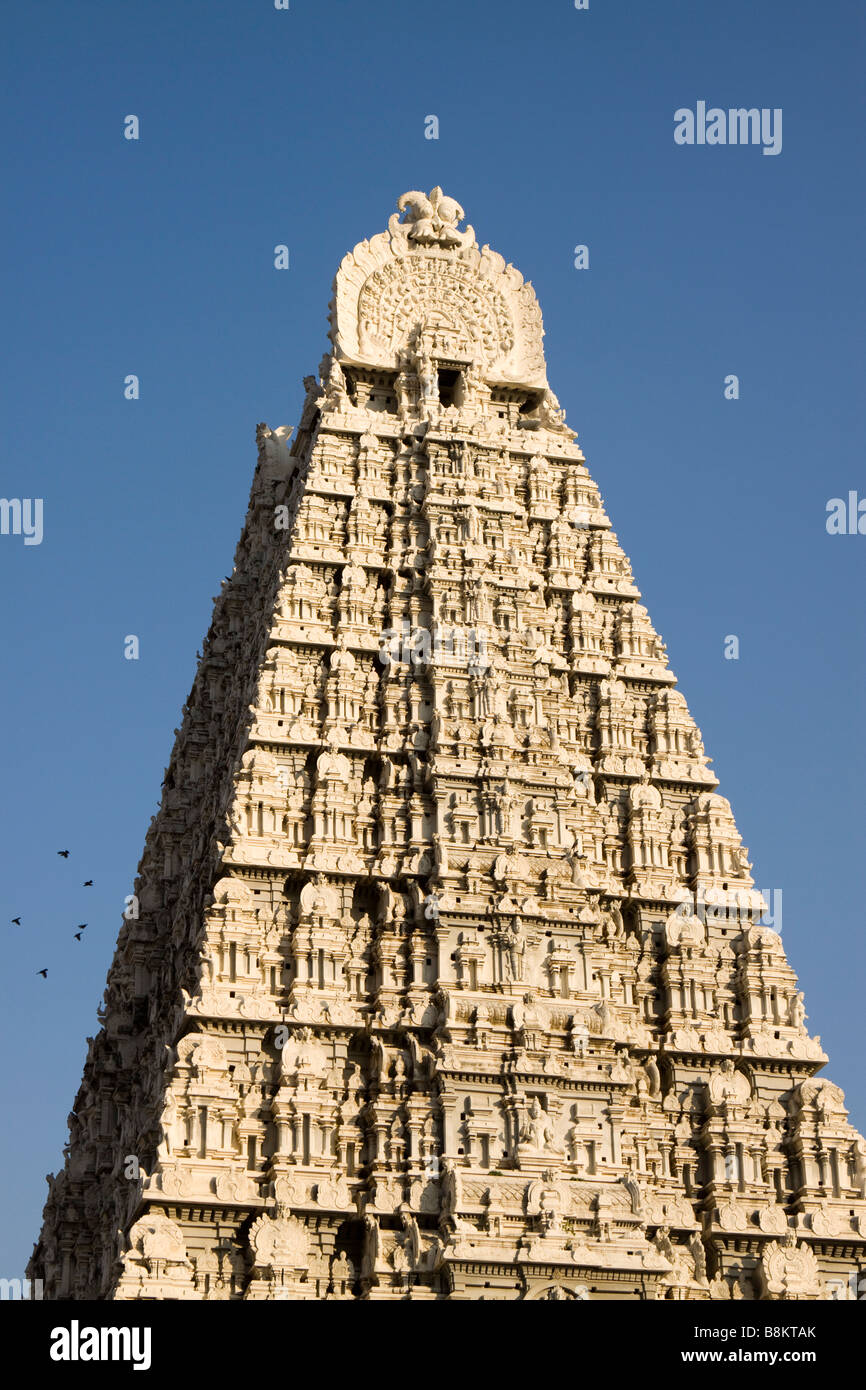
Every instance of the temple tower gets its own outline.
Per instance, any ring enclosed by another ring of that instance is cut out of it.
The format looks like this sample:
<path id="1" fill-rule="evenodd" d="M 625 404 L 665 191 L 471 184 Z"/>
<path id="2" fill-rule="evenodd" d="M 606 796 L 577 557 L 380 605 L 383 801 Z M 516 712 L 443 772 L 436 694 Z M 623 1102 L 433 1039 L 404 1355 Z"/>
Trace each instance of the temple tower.
<path id="1" fill-rule="evenodd" d="M 233 573 L 220 593 L 147 842 L 72 1115 L 64 1169 L 53 1178 L 31 1269 L 52 1299 L 685 1299 L 853 1297 L 866 1248 L 866 1144 L 848 1123 L 841 1090 L 816 1076 L 827 1058 L 806 1028 L 803 997 L 754 881 L 747 854 L 577 442 L 546 379 L 541 314 L 531 285 L 466 226 L 462 208 L 439 190 L 404 193 L 386 231 L 357 246 L 339 266 L 331 308 L 331 349 L 308 388 L 298 432 L 258 427 L 259 459 Z"/>

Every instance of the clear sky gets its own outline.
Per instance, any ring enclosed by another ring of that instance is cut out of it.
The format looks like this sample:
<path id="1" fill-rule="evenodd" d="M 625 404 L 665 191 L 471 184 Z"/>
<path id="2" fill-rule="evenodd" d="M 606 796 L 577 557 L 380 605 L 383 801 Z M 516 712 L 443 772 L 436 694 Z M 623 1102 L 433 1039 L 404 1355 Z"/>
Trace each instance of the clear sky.
<path id="1" fill-rule="evenodd" d="M 863 1046 L 864 535 L 827 535 L 827 500 L 866 488 L 863 464 L 863 7 L 859 0 L 595 1 L 582 13 L 568 0 L 438 0 L 433 4 L 298 0 L 281 12 L 268 0 L 154 0 L 137 4 L 44 1 L 7 7 L 3 22 L 4 234 L 3 497 L 44 499 L 42 544 L 0 534 L 3 641 L 0 929 L 3 953 L 2 1277 L 19 1277 L 40 1225 L 46 1172 L 56 1171 L 117 932 L 219 583 L 230 571 L 255 460 L 255 423 L 297 424 L 304 375 L 315 370 L 326 347 L 326 313 L 335 267 L 352 244 L 383 229 L 401 191 L 439 185 L 462 202 L 476 231 L 534 282 L 544 314 L 549 377 L 579 438 L 754 861 L 758 887 L 783 892 L 782 937 L 831 1060 L 825 1074 L 846 1088 L 853 1121 L 866 1128 Z M 783 149 L 674 144 L 674 111 L 696 105 L 782 109 Z M 290 270 L 274 269 L 274 245 L 290 246 Z M 140 400 L 124 400 L 124 377 L 140 377 Z M 140 637 L 140 660 L 124 660 L 126 635 Z M 140 117 L 140 140 L 122 138 L 128 114 Z M 573 268 L 575 245 L 589 246 L 589 269 Z M 740 637 L 739 660 L 724 659 L 726 636 Z M 439 140 L 424 139 L 426 116 L 439 116 Z M 724 399 L 727 375 L 739 376 L 739 400 Z"/>

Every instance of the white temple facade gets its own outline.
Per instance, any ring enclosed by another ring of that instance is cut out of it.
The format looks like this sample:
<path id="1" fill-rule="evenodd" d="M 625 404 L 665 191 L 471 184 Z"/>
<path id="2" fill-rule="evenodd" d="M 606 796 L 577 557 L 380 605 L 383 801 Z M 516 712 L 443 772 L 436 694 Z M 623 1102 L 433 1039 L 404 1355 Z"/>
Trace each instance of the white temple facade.
<path id="1" fill-rule="evenodd" d="M 530 284 L 466 226 L 461 206 L 438 190 L 403 194 L 387 229 L 345 256 L 334 283 L 330 349 L 308 391 L 298 431 L 258 426 L 259 459 L 233 573 L 221 590 L 148 838 L 71 1119 L 64 1169 L 50 1180 L 43 1228 L 29 1269 L 51 1299 L 852 1299 L 866 1263 L 866 1143 L 848 1122 L 841 1089 L 817 1075 L 828 1059 L 806 1026 L 803 996 L 753 878 L 747 853 L 580 449 L 547 380 L 540 309 Z"/>

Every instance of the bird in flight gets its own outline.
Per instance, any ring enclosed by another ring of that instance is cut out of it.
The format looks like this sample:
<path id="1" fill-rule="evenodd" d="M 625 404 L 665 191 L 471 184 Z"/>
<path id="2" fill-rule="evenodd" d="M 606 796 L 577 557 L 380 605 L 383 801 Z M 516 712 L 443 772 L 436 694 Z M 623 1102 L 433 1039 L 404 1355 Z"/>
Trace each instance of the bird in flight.
<path id="1" fill-rule="evenodd" d="M 93 880 L 88 880 L 84 882 L 83 886 L 93 886 Z"/>
<path id="2" fill-rule="evenodd" d="M 18 925 L 21 925 L 21 920 L 20 916 L 12 919 L 11 918 L 12 924 Z"/>
<path id="3" fill-rule="evenodd" d="M 82 939 L 83 932 L 81 931 L 77 931 L 79 932 L 74 933 L 75 939 L 79 941 Z"/>
<path id="4" fill-rule="evenodd" d="M 40 975 L 44 978 L 47 978 L 48 971 L 47 968 L 36 972 Z"/>
<path id="5" fill-rule="evenodd" d="M 88 924 L 84 923 L 85 924 L 77 924 L 77 930 L 82 930 L 86 928 Z"/>
<path id="6" fill-rule="evenodd" d="M 66 850 L 61 850 L 56 853 L 61 857 L 68 858 L 71 851 Z"/>

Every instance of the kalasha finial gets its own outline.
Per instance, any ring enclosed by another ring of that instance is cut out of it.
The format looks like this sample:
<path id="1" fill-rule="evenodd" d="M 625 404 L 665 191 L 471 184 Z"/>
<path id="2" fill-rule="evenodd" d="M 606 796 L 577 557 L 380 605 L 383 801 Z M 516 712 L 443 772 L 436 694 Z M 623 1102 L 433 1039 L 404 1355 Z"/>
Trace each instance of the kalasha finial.
<path id="1" fill-rule="evenodd" d="M 409 241 L 424 246 L 438 245 L 447 248 L 453 248 L 470 245 L 474 242 L 474 230 L 470 227 L 461 233 L 456 224 L 465 218 L 464 209 L 456 200 L 443 194 L 442 189 L 436 185 L 428 195 L 418 191 L 408 191 L 398 198 L 397 205 L 399 212 L 406 214 L 401 224 L 405 227 Z"/>

